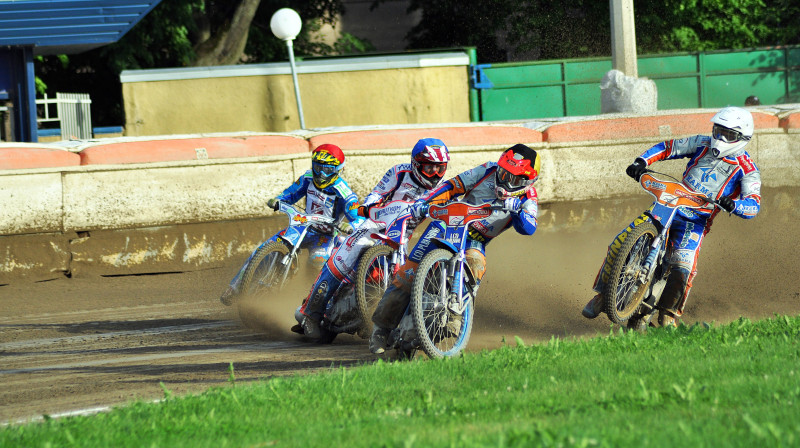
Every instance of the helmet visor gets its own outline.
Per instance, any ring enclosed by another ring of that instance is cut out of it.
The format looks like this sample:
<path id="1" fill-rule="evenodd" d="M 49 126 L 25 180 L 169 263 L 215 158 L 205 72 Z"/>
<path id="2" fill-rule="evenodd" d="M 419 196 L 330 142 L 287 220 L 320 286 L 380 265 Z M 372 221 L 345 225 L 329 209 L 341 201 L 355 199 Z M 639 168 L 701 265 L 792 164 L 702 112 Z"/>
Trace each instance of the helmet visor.
<path id="1" fill-rule="evenodd" d="M 314 174 L 319 176 L 328 177 L 334 174 L 338 171 L 338 166 L 322 164 L 321 163 L 313 162 L 312 165 L 312 170 Z"/>
<path id="2" fill-rule="evenodd" d="M 432 163 L 422 163 L 420 170 L 425 177 L 441 177 L 445 174 L 447 167 L 447 163 L 440 163 L 436 164 Z"/>
<path id="3" fill-rule="evenodd" d="M 511 173 L 502 167 L 498 165 L 497 174 L 497 180 L 499 185 L 511 190 L 514 190 L 526 187 L 533 181 L 525 176 L 519 175 L 515 175 Z"/>
<path id="4" fill-rule="evenodd" d="M 744 136 L 741 132 L 716 124 L 714 124 L 712 128 L 712 137 L 715 139 L 720 140 L 726 143 L 732 143 L 737 142 L 741 140 L 750 140 L 750 137 Z"/>

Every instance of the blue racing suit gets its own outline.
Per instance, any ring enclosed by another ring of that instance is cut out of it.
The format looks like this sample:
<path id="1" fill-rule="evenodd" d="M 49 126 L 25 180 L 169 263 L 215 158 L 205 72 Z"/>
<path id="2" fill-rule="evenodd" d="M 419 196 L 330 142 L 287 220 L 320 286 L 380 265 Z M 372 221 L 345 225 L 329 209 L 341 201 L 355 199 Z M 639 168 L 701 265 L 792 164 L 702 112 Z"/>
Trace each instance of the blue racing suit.
<path id="1" fill-rule="evenodd" d="M 498 209 L 486 218 L 474 221 L 468 235 L 467 248 L 465 255 L 468 265 L 479 283 L 485 273 L 486 269 L 485 247 L 493 239 L 512 226 L 521 235 L 532 235 L 537 229 L 538 197 L 536 190 L 531 186 L 521 198 L 521 208 L 517 213 Z M 444 234 L 444 223 L 432 220 L 410 253 L 407 261 L 399 270 L 393 281 L 380 300 L 372 317 L 373 324 L 385 329 L 392 329 L 398 325 L 409 302 L 411 286 L 416 269 L 425 255 L 437 247 L 431 240 Z M 488 162 L 461 173 L 427 195 L 423 199 L 429 203 L 445 203 L 460 197 L 463 202 L 478 205 L 489 203 L 503 205 L 504 200 L 498 199 L 495 191 L 497 162 Z"/>
<path id="2" fill-rule="evenodd" d="M 761 184 L 760 172 L 748 153 L 743 149 L 732 155 L 722 158 L 715 157 L 710 149 L 711 136 L 698 135 L 693 137 L 666 141 L 657 144 L 647 150 L 639 157 L 648 165 L 660 160 L 689 158 L 682 182 L 690 190 L 709 196 L 716 200 L 726 196 L 734 200 L 735 207 L 732 213 L 744 219 L 754 218 L 760 210 Z M 668 235 L 668 253 L 671 269 L 665 289 L 661 295 L 660 308 L 679 317 L 682 313 L 696 273 L 696 265 L 703 237 L 708 233 L 719 208 L 710 213 L 697 210 L 681 208 L 677 213 Z M 610 270 L 616 255 L 616 249 L 635 225 L 643 221 L 644 215 L 635 220 L 612 241 L 605 260 L 595 281 L 594 291 L 602 293 L 609 279 Z"/>
<path id="3" fill-rule="evenodd" d="M 351 225 L 356 229 L 365 219 L 357 215 L 358 197 L 352 191 L 347 183 L 341 176 L 325 189 L 319 189 L 314 184 L 312 171 L 308 170 L 280 194 L 275 198 L 283 202 L 294 203 L 305 197 L 305 213 L 337 218 L 337 223 L 346 218 Z M 309 262 L 318 265 L 325 264 L 337 244 L 330 228 L 317 228 L 312 226 L 305 237 L 300 248 L 309 250 Z M 256 248 L 230 283 L 230 287 L 237 293 L 243 275 L 252 258 L 260 247 L 278 240 L 287 230 L 283 229 Z"/>

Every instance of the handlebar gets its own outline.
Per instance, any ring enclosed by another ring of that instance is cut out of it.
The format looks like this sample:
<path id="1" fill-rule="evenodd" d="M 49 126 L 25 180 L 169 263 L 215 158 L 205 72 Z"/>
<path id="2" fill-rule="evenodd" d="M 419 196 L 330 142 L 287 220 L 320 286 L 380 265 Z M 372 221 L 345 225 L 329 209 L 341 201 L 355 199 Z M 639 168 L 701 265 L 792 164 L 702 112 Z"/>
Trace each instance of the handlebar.
<path id="1" fill-rule="evenodd" d="M 646 168 L 643 174 L 651 173 L 666 177 L 671 179 L 676 184 L 681 188 L 690 193 L 693 198 L 696 198 L 714 206 L 724 211 L 724 210 L 718 201 L 714 199 L 709 195 L 704 195 L 700 193 L 695 192 L 685 187 L 682 181 L 669 174 L 660 172 Z M 643 188 L 649 191 L 653 194 L 646 186 L 642 184 L 641 178 L 637 182 L 641 184 Z M 653 178 L 653 179 L 660 180 L 655 178 Z"/>

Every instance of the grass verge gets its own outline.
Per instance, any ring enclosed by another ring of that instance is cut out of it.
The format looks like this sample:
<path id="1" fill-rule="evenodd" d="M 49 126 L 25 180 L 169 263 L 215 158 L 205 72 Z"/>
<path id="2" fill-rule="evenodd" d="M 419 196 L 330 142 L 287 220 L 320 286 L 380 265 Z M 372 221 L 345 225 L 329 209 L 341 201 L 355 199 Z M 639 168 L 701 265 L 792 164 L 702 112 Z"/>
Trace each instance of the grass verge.
<path id="1" fill-rule="evenodd" d="M 508 447 L 549 446 L 727 446 L 800 446 L 800 317 L 778 316 L 755 322 L 743 318 L 724 326 L 697 325 L 672 329 L 653 329 L 646 334 L 617 331 L 587 341 L 554 339 L 545 344 L 527 345 L 518 339 L 502 348 L 438 361 L 384 362 L 349 368 L 333 368 L 322 374 L 276 378 L 238 386 L 233 369 L 230 383 L 195 396 L 173 397 L 165 390 L 165 401 L 156 404 L 139 402 L 98 415 L 57 419 L 0 429 L 0 446 L 53 447 L 61 446 L 188 447 L 346 446 L 350 447 L 479 446 Z"/>

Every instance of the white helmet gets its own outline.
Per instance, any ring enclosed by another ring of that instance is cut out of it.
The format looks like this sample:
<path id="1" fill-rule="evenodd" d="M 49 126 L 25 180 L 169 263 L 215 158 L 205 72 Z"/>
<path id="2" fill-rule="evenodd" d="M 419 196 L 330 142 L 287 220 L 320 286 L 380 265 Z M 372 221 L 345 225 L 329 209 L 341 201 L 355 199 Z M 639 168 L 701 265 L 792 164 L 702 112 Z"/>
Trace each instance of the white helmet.
<path id="1" fill-rule="evenodd" d="M 721 158 L 731 155 L 743 149 L 751 139 L 754 129 L 754 125 L 752 116 L 750 112 L 740 107 L 727 107 L 720 110 L 711 120 L 714 124 L 712 128 L 712 142 L 711 146 L 712 152 L 716 157 Z"/>

